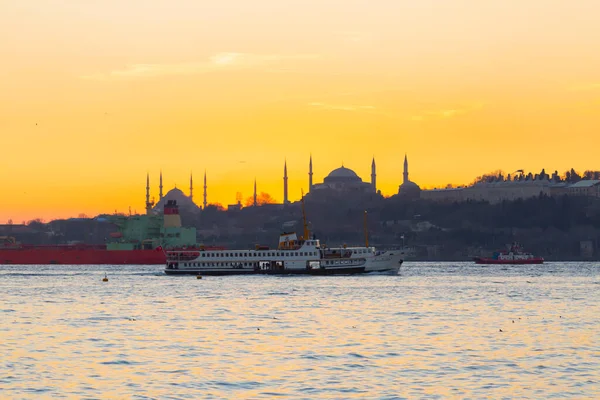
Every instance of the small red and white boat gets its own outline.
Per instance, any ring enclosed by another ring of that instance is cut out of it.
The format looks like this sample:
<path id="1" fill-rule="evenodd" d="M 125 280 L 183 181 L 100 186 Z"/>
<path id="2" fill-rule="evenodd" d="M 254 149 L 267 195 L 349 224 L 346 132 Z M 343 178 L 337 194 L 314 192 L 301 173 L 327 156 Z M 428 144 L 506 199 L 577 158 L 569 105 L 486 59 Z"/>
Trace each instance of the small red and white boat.
<path id="1" fill-rule="evenodd" d="M 530 253 L 523 251 L 520 245 L 513 243 L 508 250 L 494 253 L 491 257 L 474 257 L 475 264 L 514 264 L 512 265 L 521 264 L 542 264 L 544 261 L 543 257 L 536 256 Z"/>

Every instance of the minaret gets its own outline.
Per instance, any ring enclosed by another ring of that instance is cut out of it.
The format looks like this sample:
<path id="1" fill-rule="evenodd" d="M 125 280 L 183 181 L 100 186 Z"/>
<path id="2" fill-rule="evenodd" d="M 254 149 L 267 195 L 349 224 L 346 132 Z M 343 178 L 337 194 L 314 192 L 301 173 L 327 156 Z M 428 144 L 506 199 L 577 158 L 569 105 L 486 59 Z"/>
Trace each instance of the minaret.
<path id="1" fill-rule="evenodd" d="M 190 192 L 189 197 L 192 202 L 193 202 L 193 180 L 192 173 L 190 173 Z"/>
<path id="2" fill-rule="evenodd" d="M 287 162 L 285 159 L 284 166 L 284 178 L 283 176 L 284 184 L 284 198 L 283 203 L 284 205 L 289 203 L 288 198 L 288 186 L 287 167 Z"/>
<path id="3" fill-rule="evenodd" d="M 408 176 L 409 175 L 408 170 L 408 165 L 407 156 L 405 153 L 404 168 L 403 179 L 403 183 L 407 183 L 409 181 Z"/>
<path id="4" fill-rule="evenodd" d="M 313 171 L 312 158 L 312 154 L 310 155 L 309 168 L 309 193 L 312 192 L 313 184 Z"/>
<path id="5" fill-rule="evenodd" d="M 255 177 L 254 187 L 253 204 L 253 206 L 257 207 L 257 190 L 256 179 Z"/>
<path id="6" fill-rule="evenodd" d="M 146 194 L 146 204 L 149 204 L 150 199 L 150 195 L 149 193 L 150 189 L 149 184 L 149 173 L 147 173 L 147 177 Z"/>
<path id="7" fill-rule="evenodd" d="M 207 206 L 207 180 L 206 171 L 205 169 L 204 180 L 204 185 L 203 190 L 204 188 L 203 197 L 203 208 L 205 209 Z"/>
<path id="8" fill-rule="evenodd" d="M 152 205 L 154 204 L 150 203 L 150 190 L 149 173 L 147 173 L 147 177 L 146 194 L 146 213 L 149 214 L 151 213 Z"/>
<path id="9" fill-rule="evenodd" d="M 163 184 L 162 171 L 160 171 L 159 189 L 159 199 L 160 201 L 163 197 Z"/>
<path id="10" fill-rule="evenodd" d="M 374 156 L 373 158 L 371 168 L 372 172 L 371 173 L 371 183 L 374 192 L 377 192 L 376 185 L 376 166 Z"/>

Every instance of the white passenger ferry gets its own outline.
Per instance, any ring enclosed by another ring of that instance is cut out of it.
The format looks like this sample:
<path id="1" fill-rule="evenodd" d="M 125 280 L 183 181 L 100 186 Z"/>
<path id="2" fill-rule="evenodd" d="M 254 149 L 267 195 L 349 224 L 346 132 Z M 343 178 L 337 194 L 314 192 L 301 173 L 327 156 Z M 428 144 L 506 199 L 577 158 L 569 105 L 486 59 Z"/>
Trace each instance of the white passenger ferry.
<path id="1" fill-rule="evenodd" d="M 318 239 L 303 240 L 294 233 L 280 235 L 279 245 L 276 250 L 258 246 L 252 250 L 177 250 L 167 251 L 167 266 L 164 273 L 171 274 L 235 275 L 242 274 L 311 274 L 318 275 L 349 274 L 375 272 L 385 272 L 397 274 L 404 258 L 400 251 L 379 252 L 373 247 L 351 247 L 329 248 L 321 245 Z"/>
<path id="2" fill-rule="evenodd" d="M 397 274 L 403 261 L 403 252 L 399 250 L 380 252 L 367 244 L 363 247 L 349 247 L 345 246 L 333 248 L 322 245 L 318 239 L 310 237 L 304 213 L 304 204 L 302 200 L 304 224 L 304 236 L 299 237 L 294 233 L 285 233 L 280 236 L 278 248 L 272 249 L 262 246 L 249 250 L 206 250 L 202 249 L 184 250 L 166 250 L 167 262 L 165 274 L 233 275 L 252 274 L 299 274 L 322 275 L 349 274 L 377 272 Z"/>

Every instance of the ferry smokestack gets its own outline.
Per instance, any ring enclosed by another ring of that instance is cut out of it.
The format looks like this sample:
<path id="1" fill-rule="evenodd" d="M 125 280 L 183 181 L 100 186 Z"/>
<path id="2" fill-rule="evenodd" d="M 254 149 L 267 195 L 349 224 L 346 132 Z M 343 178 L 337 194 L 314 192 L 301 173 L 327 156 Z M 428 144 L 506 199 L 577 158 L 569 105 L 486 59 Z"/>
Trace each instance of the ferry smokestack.
<path id="1" fill-rule="evenodd" d="M 164 206 L 164 227 L 167 228 L 174 227 L 178 228 L 182 226 L 178 206 L 175 200 L 168 200 Z"/>

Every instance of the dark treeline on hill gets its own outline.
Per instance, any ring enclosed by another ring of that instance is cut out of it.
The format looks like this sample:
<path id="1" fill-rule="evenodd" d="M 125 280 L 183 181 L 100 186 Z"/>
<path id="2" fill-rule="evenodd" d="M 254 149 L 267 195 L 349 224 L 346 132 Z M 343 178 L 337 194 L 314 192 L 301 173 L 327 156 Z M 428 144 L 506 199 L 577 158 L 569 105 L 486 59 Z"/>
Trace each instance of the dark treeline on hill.
<path id="1" fill-rule="evenodd" d="M 324 243 L 331 245 L 356 245 L 365 243 L 364 226 L 364 213 L 366 209 L 369 244 L 381 247 L 400 247 L 403 243 L 414 249 L 415 260 L 467 260 L 476 255 L 488 255 L 514 241 L 520 242 L 526 249 L 549 260 L 569 260 L 600 259 L 600 198 L 567 195 L 559 197 L 539 197 L 495 204 L 479 202 L 441 203 L 424 200 L 407 200 L 395 195 L 389 198 L 369 197 L 361 199 L 339 197 L 327 202 L 312 203 L 307 197 L 306 208 L 310 229 Z M 198 230 L 198 242 L 208 245 L 222 245 L 232 248 L 250 248 L 259 243 L 276 247 L 279 234 L 283 231 L 302 233 L 302 214 L 300 204 L 295 203 L 288 206 L 272 205 L 249 207 L 234 211 L 225 211 L 212 205 L 198 214 L 188 214 L 180 210 L 185 226 L 195 226 Z M 103 243 L 110 235 L 112 228 L 109 224 L 89 219 L 51 221 L 47 223 L 32 221 L 21 234 L 17 228 L 10 231 L 20 242 L 36 244 L 63 243 L 76 240 L 91 243 Z M 0 235 L 7 234 L 5 225 Z"/>
<path id="2" fill-rule="evenodd" d="M 556 171 L 550 175 L 543 168 L 540 172 L 535 174 L 531 172 L 527 173 L 523 170 L 518 170 L 511 174 L 507 174 L 501 170 L 490 172 L 477 177 L 473 182 L 474 183 L 501 181 L 513 181 L 526 180 L 551 179 L 558 182 L 563 182 L 572 184 L 584 180 L 600 180 L 600 171 L 590 170 L 586 170 L 582 175 L 573 169 L 566 171 L 561 175 Z"/>
<path id="3" fill-rule="evenodd" d="M 381 211 L 381 219 L 386 222 L 383 231 L 391 231 L 398 221 L 404 221 L 413 228 L 406 236 L 413 244 L 429 247 L 429 252 L 425 256 L 444 259 L 463 259 L 473 255 L 486 254 L 494 250 L 503 249 L 505 245 L 516 241 L 522 243 L 526 249 L 549 259 L 575 260 L 585 258 L 600 258 L 598 247 L 600 243 L 600 199 L 589 197 L 564 196 L 560 197 L 541 196 L 536 198 L 491 204 L 484 202 L 469 202 L 441 204 L 422 200 L 403 204 L 401 200 L 391 201 Z M 581 250 L 582 246 L 587 249 L 591 245 L 593 250 L 591 254 Z"/>

